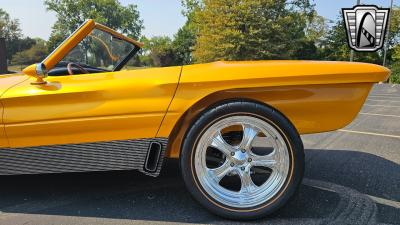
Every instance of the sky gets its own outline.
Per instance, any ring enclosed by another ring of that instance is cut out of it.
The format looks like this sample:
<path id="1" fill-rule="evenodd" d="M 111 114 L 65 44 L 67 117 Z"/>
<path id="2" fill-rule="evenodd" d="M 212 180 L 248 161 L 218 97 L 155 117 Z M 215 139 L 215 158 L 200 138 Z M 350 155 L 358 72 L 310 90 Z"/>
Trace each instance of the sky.
<path id="1" fill-rule="evenodd" d="M 137 4 L 141 17 L 144 21 L 145 28 L 141 33 L 148 37 L 166 35 L 172 37 L 177 31 L 186 21 L 181 13 L 182 9 L 180 0 L 119 0 L 123 5 L 132 4 Z M 52 26 L 56 20 L 55 13 L 47 11 L 43 3 L 44 0 L 0 0 L 0 7 L 8 12 L 12 18 L 17 18 L 20 22 L 22 31 L 25 36 L 34 37 L 39 37 L 47 40 L 50 35 Z M 330 20 L 336 20 L 340 12 L 341 8 L 349 8 L 356 4 L 357 0 L 310 0 L 316 5 L 316 9 L 319 14 Z M 380 6 L 389 7 L 391 0 L 360 0 L 364 4 L 374 4 Z M 395 5 L 400 5 L 400 0 L 394 0 Z"/>

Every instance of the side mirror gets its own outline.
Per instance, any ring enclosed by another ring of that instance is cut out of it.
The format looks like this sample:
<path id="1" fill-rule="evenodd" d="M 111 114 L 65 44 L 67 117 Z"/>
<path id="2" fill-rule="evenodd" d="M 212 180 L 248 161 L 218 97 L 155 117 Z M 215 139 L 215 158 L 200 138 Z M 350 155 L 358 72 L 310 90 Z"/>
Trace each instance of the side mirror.
<path id="1" fill-rule="evenodd" d="M 39 64 L 34 64 L 27 67 L 23 70 L 23 73 L 29 76 L 37 78 L 36 79 L 36 81 L 31 83 L 33 85 L 40 85 L 48 83 L 43 79 L 47 77 L 47 72 L 44 64 L 42 63 L 37 63 Z"/>

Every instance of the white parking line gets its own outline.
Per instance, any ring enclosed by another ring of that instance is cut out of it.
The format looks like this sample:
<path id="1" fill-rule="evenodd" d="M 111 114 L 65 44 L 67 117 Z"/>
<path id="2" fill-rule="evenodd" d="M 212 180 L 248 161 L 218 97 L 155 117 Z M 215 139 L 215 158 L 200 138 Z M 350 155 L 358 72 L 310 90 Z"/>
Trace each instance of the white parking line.
<path id="1" fill-rule="evenodd" d="M 374 196 L 368 195 L 366 195 L 376 202 L 380 204 L 389 206 L 400 209 L 400 202 L 395 201 L 391 200 L 378 197 Z"/>
<path id="2" fill-rule="evenodd" d="M 400 96 L 400 93 L 395 92 L 397 93 L 384 93 L 372 92 L 368 95 L 378 95 L 389 96 L 387 95 L 392 96 L 394 95 L 395 96 Z"/>
<path id="3" fill-rule="evenodd" d="M 392 98 L 396 99 L 400 99 L 400 96 L 382 96 L 372 95 L 367 96 L 370 98 L 370 97 L 375 98 L 383 98 L 387 99 L 390 98 L 388 99 Z"/>
<path id="4" fill-rule="evenodd" d="M 400 100 L 388 100 L 378 99 L 374 99 L 368 98 L 367 101 L 375 101 L 382 102 L 395 103 L 399 103 L 400 101 Z"/>
<path id="5" fill-rule="evenodd" d="M 389 96 L 400 97 L 400 93 L 370 93 L 369 96 Z"/>
<path id="6" fill-rule="evenodd" d="M 396 97 L 392 96 L 394 97 L 384 96 L 368 96 L 368 98 L 380 99 L 385 100 L 400 100 L 400 97 Z"/>
<path id="7" fill-rule="evenodd" d="M 338 131 L 343 132 L 359 134 L 368 135 L 379 136 L 393 138 L 400 139 L 400 136 L 394 135 L 385 134 L 369 132 L 356 131 L 350 130 L 340 129 L 342 130 L 338 130 Z"/>
<path id="8" fill-rule="evenodd" d="M 361 115 L 365 115 L 376 116 L 391 117 L 400 118 L 400 116 L 396 115 L 392 115 L 382 114 L 368 113 L 358 113 Z"/>
<path id="9" fill-rule="evenodd" d="M 387 108 L 385 107 L 390 108 L 400 108 L 400 106 L 394 106 L 382 105 L 378 105 L 364 104 L 364 106 L 379 107 Z"/>

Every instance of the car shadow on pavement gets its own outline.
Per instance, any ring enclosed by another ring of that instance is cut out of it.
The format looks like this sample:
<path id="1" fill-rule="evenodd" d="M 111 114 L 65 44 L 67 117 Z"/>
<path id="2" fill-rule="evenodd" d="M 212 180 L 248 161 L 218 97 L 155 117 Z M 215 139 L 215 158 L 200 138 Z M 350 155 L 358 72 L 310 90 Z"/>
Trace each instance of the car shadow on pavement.
<path id="1" fill-rule="evenodd" d="M 179 174 L 178 162 L 174 160 L 168 160 L 160 178 L 147 177 L 138 172 L 126 171 L 45 175 L 0 176 L 0 221 L 7 220 L 7 216 L 15 213 L 22 214 L 68 216 L 146 221 L 188 223 L 240 223 L 224 220 L 209 213 L 194 201 L 186 190 Z M 372 223 L 399 224 L 400 218 L 400 210 L 395 203 L 400 201 L 400 165 L 391 161 L 371 154 L 353 151 L 341 150 L 306 150 L 306 169 L 304 181 L 294 199 L 274 215 L 261 221 L 255 221 L 251 223 L 274 224 L 319 224 L 323 223 L 340 224 L 357 224 Z M 380 199 L 378 203 L 366 195 Z"/>

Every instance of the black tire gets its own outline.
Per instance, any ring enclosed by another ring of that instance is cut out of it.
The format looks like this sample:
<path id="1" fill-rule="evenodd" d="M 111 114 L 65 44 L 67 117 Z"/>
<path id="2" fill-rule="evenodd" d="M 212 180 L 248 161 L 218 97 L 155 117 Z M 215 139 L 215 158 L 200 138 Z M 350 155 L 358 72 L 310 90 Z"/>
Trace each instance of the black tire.
<path id="1" fill-rule="evenodd" d="M 302 141 L 296 129 L 288 119 L 279 112 L 263 104 L 245 100 L 233 100 L 224 102 L 209 109 L 202 113 L 193 123 L 186 133 L 182 146 L 180 161 L 181 172 L 186 186 L 194 198 L 203 206 L 211 212 L 217 215 L 228 219 L 239 220 L 252 220 L 261 218 L 270 215 L 286 204 L 296 192 L 302 180 L 304 171 L 304 150 Z M 265 121 L 269 124 L 277 129 L 284 138 L 289 152 L 290 160 L 289 172 L 284 184 L 277 194 L 272 198 L 266 202 L 251 208 L 236 208 L 223 204 L 210 196 L 198 182 L 193 164 L 194 154 L 198 141 L 205 130 L 214 123 L 221 119 L 238 115 L 243 115 L 255 117 Z"/>

